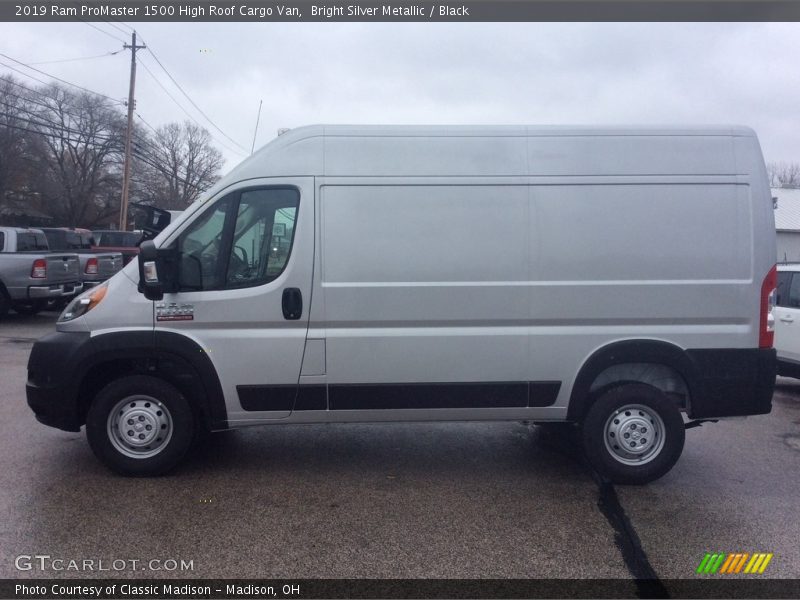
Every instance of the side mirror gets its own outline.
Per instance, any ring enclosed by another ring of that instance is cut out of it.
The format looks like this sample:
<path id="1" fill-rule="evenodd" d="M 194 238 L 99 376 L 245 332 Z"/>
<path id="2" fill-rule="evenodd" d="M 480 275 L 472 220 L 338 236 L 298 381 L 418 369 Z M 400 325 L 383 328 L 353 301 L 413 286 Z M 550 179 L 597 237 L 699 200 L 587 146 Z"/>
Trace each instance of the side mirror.
<path id="1" fill-rule="evenodd" d="M 163 300 L 164 290 L 163 281 L 159 279 L 159 274 L 166 275 L 163 262 L 159 260 L 159 252 L 153 241 L 148 240 L 142 242 L 139 248 L 138 262 L 139 268 L 139 292 L 143 293 L 148 300 L 155 301 Z"/>

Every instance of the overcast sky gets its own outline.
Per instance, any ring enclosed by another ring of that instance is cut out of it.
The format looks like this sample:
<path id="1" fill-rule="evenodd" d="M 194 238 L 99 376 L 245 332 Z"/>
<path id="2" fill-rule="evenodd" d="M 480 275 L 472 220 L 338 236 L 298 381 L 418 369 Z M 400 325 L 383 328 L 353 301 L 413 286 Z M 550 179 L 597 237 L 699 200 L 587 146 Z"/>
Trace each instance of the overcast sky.
<path id="1" fill-rule="evenodd" d="M 250 151 L 259 101 L 264 99 L 256 149 L 274 137 L 278 128 L 316 123 L 445 124 L 734 123 L 749 125 L 758 132 L 767 161 L 800 161 L 800 24 L 599 24 L 318 23 L 282 24 L 186 23 L 169 24 L 131 23 L 184 90 L 224 133 Z M 91 56 L 120 49 L 124 34 L 106 22 L 93 23 L 106 34 L 84 23 L 0 23 L 0 52 L 27 63 Z M 90 60 L 36 65 L 43 71 L 119 99 L 127 98 L 130 52 Z M 153 126 L 188 118 L 140 66 L 137 81 L 137 112 Z M 142 61 L 182 105 L 215 136 L 226 159 L 225 172 L 242 160 L 243 152 L 199 115 L 146 51 L 141 53 Z"/>

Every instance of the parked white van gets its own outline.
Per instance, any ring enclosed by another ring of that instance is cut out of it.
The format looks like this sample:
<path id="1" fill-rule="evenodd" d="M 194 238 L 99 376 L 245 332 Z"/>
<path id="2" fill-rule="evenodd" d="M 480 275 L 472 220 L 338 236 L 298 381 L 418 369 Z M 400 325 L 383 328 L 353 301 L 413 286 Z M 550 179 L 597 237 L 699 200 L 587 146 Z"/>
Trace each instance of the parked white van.
<path id="1" fill-rule="evenodd" d="M 774 220 L 770 190 L 756 134 L 748 128 L 310 126 L 286 132 L 241 164 L 150 242 L 143 242 L 139 258 L 107 283 L 77 298 L 61 315 L 56 332 L 36 342 L 29 361 L 28 401 L 40 422 L 76 432 L 85 424 L 90 447 L 107 466 L 126 475 L 165 473 L 185 456 L 197 432 L 255 425 L 362 421 L 519 420 L 578 423 L 589 460 L 600 473 L 616 482 L 643 483 L 660 477 L 676 463 L 684 443 L 685 420 L 769 413 L 776 369 L 771 304 L 776 285 Z"/>

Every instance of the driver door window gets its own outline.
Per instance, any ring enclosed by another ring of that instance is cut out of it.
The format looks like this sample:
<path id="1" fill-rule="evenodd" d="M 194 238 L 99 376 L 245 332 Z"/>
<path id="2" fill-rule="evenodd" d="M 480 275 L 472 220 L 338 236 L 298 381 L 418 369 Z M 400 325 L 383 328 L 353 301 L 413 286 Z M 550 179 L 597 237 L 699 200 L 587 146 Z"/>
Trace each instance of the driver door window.
<path id="1" fill-rule="evenodd" d="M 179 240 L 180 264 L 180 290 L 195 290 L 235 289 L 263 285 L 277 278 L 283 271 L 289 259 L 294 236 L 299 197 L 298 191 L 293 188 L 265 188 L 236 192 L 220 200 L 182 234 Z"/>

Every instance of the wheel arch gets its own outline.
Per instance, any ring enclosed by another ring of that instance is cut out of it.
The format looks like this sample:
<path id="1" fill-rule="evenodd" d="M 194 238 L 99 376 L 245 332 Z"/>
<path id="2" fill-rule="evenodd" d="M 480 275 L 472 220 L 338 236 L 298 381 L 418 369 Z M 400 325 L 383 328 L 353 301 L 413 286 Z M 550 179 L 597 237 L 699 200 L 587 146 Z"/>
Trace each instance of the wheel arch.
<path id="1" fill-rule="evenodd" d="M 82 374 L 77 392 L 78 409 L 81 421 L 85 423 L 85 418 L 92 400 L 103 387 L 115 379 L 129 374 L 144 374 L 158 377 L 176 387 L 196 410 L 201 421 L 209 430 L 227 429 L 227 412 L 222 390 L 216 370 L 208 355 L 196 342 L 185 336 L 173 332 L 129 331 L 102 334 L 92 338 L 91 352 L 81 365 Z"/>
<path id="2" fill-rule="evenodd" d="M 592 402 L 592 386 L 603 373 L 616 366 L 628 364 L 639 364 L 644 363 L 666 367 L 680 377 L 685 386 L 688 397 L 687 401 L 698 393 L 698 375 L 696 366 L 684 350 L 675 344 L 658 340 L 624 340 L 611 343 L 596 350 L 585 360 L 578 373 L 571 391 L 567 417 L 571 421 L 581 421 Z M 609 385 L 618 384 L 624 382 L 643 382 L 637 379 L 621 378 Z"/>

